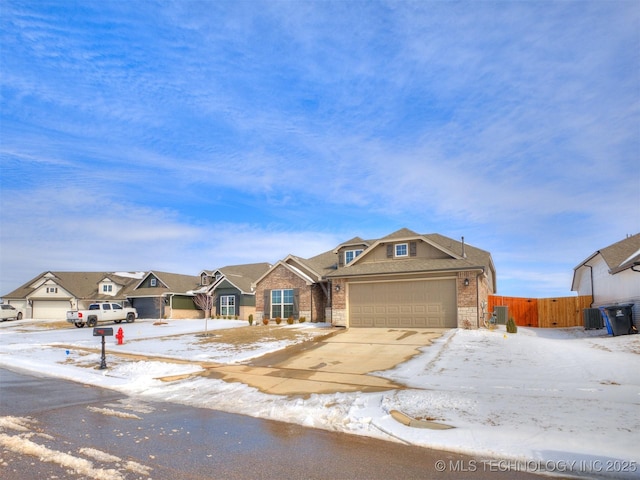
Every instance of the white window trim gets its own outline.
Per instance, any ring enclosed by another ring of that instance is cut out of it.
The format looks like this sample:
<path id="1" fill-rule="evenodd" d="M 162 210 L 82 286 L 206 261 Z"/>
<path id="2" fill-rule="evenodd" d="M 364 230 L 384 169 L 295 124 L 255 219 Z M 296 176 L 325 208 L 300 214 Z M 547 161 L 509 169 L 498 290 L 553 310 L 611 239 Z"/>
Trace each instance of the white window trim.
<path id="1" fill-rule="evenodd" d="M 284 313 L 285 306 L 291 305 L 292 311 L 295 304 L 295 289 L 288 288 L 290 289 L 275 289 L 271 290 L 270 308 L 270 312 L 271 318 L 277 318 L 273 314 L 273 308 L 275 304 L 280 307 L 281 314 L 280 317 L 284 319 L 285 311 Z M 281 300 L 280 303 L 273 303 L 273 292 L 279 291 Z M 292 291 L 291 303 L 284 303 L 285 297 L 285 291 Z"/>
<path id="2" fill-rule="evenodd" d="M 407 243 L 400 243 L 394 245 L 394 256 L 398 258 L 408 257 L 409 255 L 409 244 Z M 405 252 L 407 253 L 402 254 L 398 254 L 398 247 L 402 246 L 406 247 L 405 248 Z"/>
<path id="3" fill-rule="evenodd" d="M 363 252 L 363 249 L 355 249 L 351 250 L 346 250 L 344 253 L 344 263 L 347 264 L 351 262 Z M 353 253 L 353 256 L 351 260 L 347 260 L 347 254 L 349 253 Z"/>
<path id="4" fill-rule="evenodd" d="M 221 314 L 224 315 L 237 315 L 236 308 L 235 295 L 222 295 L 220 298 L 220 306 Z M 233 308 L 233 313 L 229 313 L 229 307 L 232 306 Z M 223 313 L 223 310 L 226 306 L 226 313 Z M 232 305 L 230 305 L 229 300 L 230 298 L 232 301 Z"/>
<path id="5" fill-rule="evenodd" d="M 155 278 L 151 278 L 150 281 L 150 287 L 156 287 L 157 285 L 157 279 Z"/>

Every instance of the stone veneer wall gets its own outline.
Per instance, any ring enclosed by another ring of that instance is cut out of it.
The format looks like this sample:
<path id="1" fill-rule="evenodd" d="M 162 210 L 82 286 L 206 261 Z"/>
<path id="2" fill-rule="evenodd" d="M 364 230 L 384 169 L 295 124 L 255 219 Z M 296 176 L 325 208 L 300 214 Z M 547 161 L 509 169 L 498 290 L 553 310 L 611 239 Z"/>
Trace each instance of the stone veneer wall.
<path id="1" fill-rule="evenodd" d="M 480 318 L 481 314 L 481 305 L 483 301 L 487 302 L 490 290 L 487 275 L 482 275 L 478 276 L 477 272 L 460 272 L 457 279 L 458 299 L 458 328 L 477 328 L 483 325 L 483 319 Z M 469 279 L 469 285 L 465 287 L 464 283 L 465 279 Z"/>
<path id="2" fill-rule="evenodd" d="M 331 288 L 332 302 L 331 323 L 335 326 L 346 326 L 347 317 L 346 300 L 346 290 L 347 286 L 345 281 L 338 279 L 332 281 Z M 335 289 L 339 287 L 338 291 Z"/>

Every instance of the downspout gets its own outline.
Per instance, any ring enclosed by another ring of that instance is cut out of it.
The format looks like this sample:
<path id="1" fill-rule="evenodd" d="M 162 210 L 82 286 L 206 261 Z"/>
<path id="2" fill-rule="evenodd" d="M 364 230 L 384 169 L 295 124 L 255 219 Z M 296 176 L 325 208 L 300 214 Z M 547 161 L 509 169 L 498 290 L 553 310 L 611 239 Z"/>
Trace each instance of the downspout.
<path id="1" fill-rule="evenodd" d="M 593 275 L 593 267 L 587 264 L 584 264 L 584 266 L 590 268 L 590 272 L 591 292 L 591 296 L 592 300 L 590 304 L 590 308 L 593 308 L 593 306 L 595 302 L 594 288 Z"/>
<path id="2" fill-rule="evenodd" d="M 480 276 L 484 274 L 484 267 L 482 267 L 482 271 L 476 275 L 476 292 L 477 300 L 476 298 L 477 316 L 477 327 L 480 328 L 480 315 L 479 288 L 480 284 L 479 280 Z M 484 321 L 484 318 L 481 320 Z"/>
<path id="3" fill-rule="evenodd" d="M 310 322 L 313 323 L 313 284 L 311 284 L 310 287 L 310 303 L 311 307 L 310 316 Z"/>

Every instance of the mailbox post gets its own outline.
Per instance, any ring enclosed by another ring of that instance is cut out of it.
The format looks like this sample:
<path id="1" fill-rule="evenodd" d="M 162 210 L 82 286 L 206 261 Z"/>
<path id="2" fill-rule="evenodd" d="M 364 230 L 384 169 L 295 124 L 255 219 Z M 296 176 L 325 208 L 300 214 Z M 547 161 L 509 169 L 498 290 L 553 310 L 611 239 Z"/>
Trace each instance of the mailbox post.
<path id="1" fill-rule="evenodd" d="M 101 360 L 100 369 L 106 369 L 107 367 L 106 363 L 105 344 L 105 336 L 113 336 L 113 328 L 93 328 L 93 336 L 102 336 L 102 353 Z"/>

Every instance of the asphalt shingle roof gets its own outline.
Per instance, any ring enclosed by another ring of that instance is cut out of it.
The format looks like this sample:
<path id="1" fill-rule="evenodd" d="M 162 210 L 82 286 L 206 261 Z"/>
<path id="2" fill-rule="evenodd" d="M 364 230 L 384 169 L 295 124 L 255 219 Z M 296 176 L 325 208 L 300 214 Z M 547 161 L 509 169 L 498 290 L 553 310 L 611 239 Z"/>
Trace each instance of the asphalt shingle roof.
<path id="1" fill-rule="evenodd" d="M 44 272 L 21 286 L 17 289 L 3 296 L 3 298 L 26 298 L 36 290 L 30 286 L 39 280 L 44 278 L 48 274 L 53 275 L 52 280 L 61 287 L 68 291 L 78 299 L 96 299 L 100 294 L 98 291 L 98 285 L 103 279 L 108 278 L 115 283 L 123 286 L 123 289 L 119 292 L 117 296 L 105 296 L 105 299 L 113 300 L 119 298 L 124 298 L 141 279 L 131 276 L 120 276 L 113 272 Z"/>
<path id="2" fill-rule="evenodd" d="M 265 273 L 271 266 L 269 263 L 264 262 L 259 263 L 227 266 L 218 269 L 224 276 L 225 278 L 243 292 L 250 292 L 253 283 Z"/>

